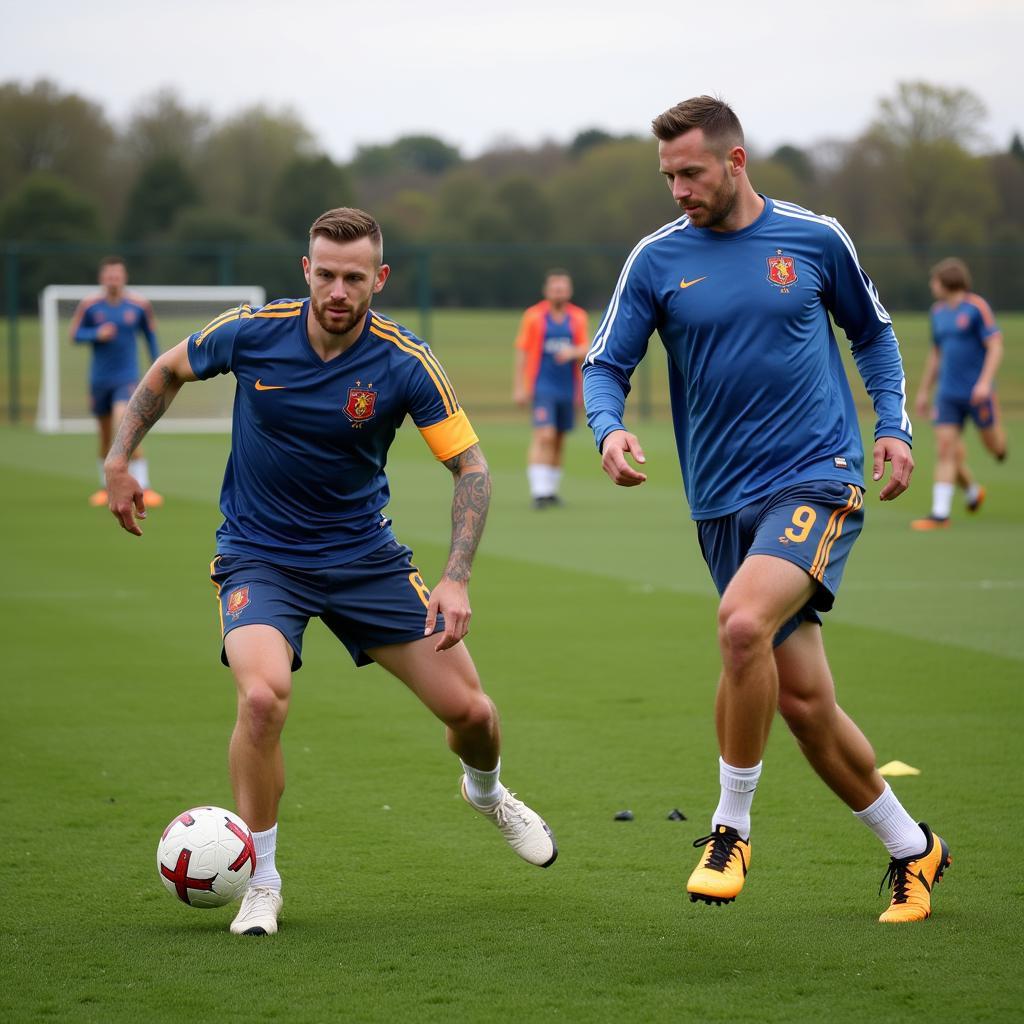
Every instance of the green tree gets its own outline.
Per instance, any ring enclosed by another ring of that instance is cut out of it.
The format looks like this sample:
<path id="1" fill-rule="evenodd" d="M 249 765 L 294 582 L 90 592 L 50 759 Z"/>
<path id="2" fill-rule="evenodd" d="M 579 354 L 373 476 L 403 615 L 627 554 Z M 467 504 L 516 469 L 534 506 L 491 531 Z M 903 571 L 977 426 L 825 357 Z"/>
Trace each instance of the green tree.
<path id="1" fill-rule="evenodd" d="M 328 209 L 355 204 L 355 192 L 351 176 L 347 169 L 335 163 L 324 155 L 309 157 L 298 157 L 284 168 L 274 188 L 270 211 L 273 222 L 291 239 L 304 239 L 314 219 Z"/>
<path id="2" fill-rule="evenodd" d="M 814 181 L 815 175 L 814 165 L 808 153 L 800 148 L 789 144 L 785 144 L 778 147 L 771 156 L 771 161 L 788 169 L 795 179 L 807 185 Z"/>
<path id="3" fill-rule="evenodd" d="M 11 81 L 0 86 L 0 195 L 8 195 L 29 176 L 41 172 L 64 178 L 73 188 L 97 199 L 108 216 L 117 206 L 117 186 L 112 173 L 116 139 L 115 133 L 100 107 L 77 94 L 63 92 L 52 81 L 41 80 L 28 87 Z"/>
<path id="4" fill-rule="evenodd" d="M 137 240 L 155 238 L 167 232 L 182 209 L 197 205 L 200 200 L 200 193 L 197 185 L 176 156 L 168 154 L 154 158 L 144 166 L 130 193 L 119 234 L 125 240 Z"/>
<path id="5" fill-rule="evenodd" d="M 458 149 L 433 136 L 427 135 L 410 135 L 401 137 L 391 144 L 359 146 L 351 166 L 357 177 L 367 178 L 416 173 L 432 176 L 438 176 L 455 167 L 463 161 Z"/>
<path id="6" fill-rule="evenodd" d="M 603 145 L 615 141 L 615 136 L 599 128 L 591 128 L 578 132 L 568 147 L 568 155 L 574 159 L 596 146 Z"/>
<path id="7" fill-rule="evenodd" d="M 181 102 L 173 90 L 163 89 L 144 99 L 134 110 L 122 135 L 122 145 L 131 164 L 136 167 L 146 166 L 160 158 L 175 157 L 183 167 L 189 168 L 206 142 L 211 126 L 210 116 L 204 111 L 187 107 Z"/>
<path id="8" fill-rule="evenodd" d="M 289 109 L 274 113 L 260 105 L 241 112 L 213 129 L 201 151 L 197 164 L 206 202 L 216 209 L 266 222 L 271 219 L 275 188 L 286 168 L 300 157 L 312 155 L 313 138 L 298 116 Z"/>

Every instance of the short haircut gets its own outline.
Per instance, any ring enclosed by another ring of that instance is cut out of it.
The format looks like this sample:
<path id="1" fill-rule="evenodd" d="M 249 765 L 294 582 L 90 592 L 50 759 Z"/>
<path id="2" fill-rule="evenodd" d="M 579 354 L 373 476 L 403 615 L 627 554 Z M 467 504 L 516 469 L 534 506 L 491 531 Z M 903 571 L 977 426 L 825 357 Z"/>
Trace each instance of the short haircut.
<path id="1" fill-rule="evenodd" d="M 343 207 L 327 211 L 319 216 L 312 224 L 309 232 L 310 246 L 318 236 L 340 243 L 356 241 L 363 238 L 369 238 L 377 247 L 379 255 L 382 259 L 382 234 L 379 224 L 371 215 L 359 209 Z"/>
<path id="2" fill-rule="evenodd" d="M 739 120 L 729 105 L 719 99 L 704 94 L 678 103 L 652 120 L 652 133 L 661 141 L 671 141 L 694 129 L 702 128 L 708 147 L 724 155 L 731 148 L 744 145 L 744 134 Z"/>
<path id="3" fill-rule="evenodd" d="M 545 272 L 544 279 L 545 285 L 552 277 L 564 277 L 571 280 L 572 276 L 567 269 L 560 267 L 554 267 L 549 269 Z"/>
<path id="4" fill-rule="evenodd" d="M 949 291 L 969 291 L 972 286 L 972 280 L 970 272 L 965 262 L 957 258 L 950 257 L 942 260 L 931 268 L 930 276 L 937 279 L 942 286 Z"/>
<path id="5" fill-rule="evenodd" d="M 112 254 L 104 257 L 100 261 L 98 270 L 101 271 L 109 266 L 121 265 L 127 269 L 127 265 L 125 260 L 122 256 Z"/>

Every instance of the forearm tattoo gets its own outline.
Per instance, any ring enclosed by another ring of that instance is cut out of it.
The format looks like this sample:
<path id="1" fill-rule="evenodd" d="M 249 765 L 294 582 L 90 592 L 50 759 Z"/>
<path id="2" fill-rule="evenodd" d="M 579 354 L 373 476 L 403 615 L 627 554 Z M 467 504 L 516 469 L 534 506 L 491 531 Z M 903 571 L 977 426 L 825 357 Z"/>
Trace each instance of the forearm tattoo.
<path id="1" fill-rule="evenodd" d="M 483 532 L 491 495 L 491 483 L 487 464 L 478 444 L 473 446 L 444 463 L 455 477 L 452 511 L 452 534 L 450 555 L 444 575 L 450 579 L 466 583 L 470 577 L 473 558 Z"/>
<path id="2" fill-rule="evenodd" d="M 166 410 L 180 386 L 177 376 L 167 367 L 161 365 L 158 369 L 158 390 L 153 390 L 147 382 L 150 374 L 146 376 L 132 396 L 110 450 L 110 455 L 119 456 L 129 459 L 146 434 Z"/>

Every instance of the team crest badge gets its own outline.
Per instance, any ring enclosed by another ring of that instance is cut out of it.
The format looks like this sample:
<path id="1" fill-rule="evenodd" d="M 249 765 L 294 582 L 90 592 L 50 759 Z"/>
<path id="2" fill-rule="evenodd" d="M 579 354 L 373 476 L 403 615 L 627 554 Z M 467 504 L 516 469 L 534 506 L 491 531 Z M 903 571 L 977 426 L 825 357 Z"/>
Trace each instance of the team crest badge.
<path id="1" fill-rule="evenodd" d="M 235 618 L 247 607 L 250 601 L 249 594 L 249 586 L 247 585 L 231 592 L 228 598 L 227 605 L 227 613 Z"/>
<path id="2" fill-rule="evenodd" d="M 357 387 L 349 388 L 347 402 L 344 410 L 346 415 L 354 422 L 359 422 L 367 420 L 373 415 L 378 392 Z"/>
<path id="3" fill-rule="evenodd" d="M 783 256 L 780 249 L 776 255 L 767 258 L 768 280 L 773 284 L 781 288 L 787 288 L 798 280 L 794 257 Z"/>

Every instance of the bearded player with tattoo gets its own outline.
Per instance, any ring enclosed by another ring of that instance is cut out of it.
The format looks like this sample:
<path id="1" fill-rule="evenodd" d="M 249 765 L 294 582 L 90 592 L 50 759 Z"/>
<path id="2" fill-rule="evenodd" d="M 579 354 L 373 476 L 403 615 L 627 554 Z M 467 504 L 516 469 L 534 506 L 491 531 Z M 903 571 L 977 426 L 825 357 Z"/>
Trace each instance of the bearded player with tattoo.
<path id="1" fill-rule="evenodd" d="M 210 574 L 217 589 L 223 640 L 222 661 L 232 669 L 238 693 L 238 715 L 228 752 L 236 809 L 253 830 L 258 867 L 230 931 L 236 934 L 260 935 L 276 933 L 282 904 L 280 875 L 275 866 L 278 807 L 285 783 L 281 738 L 308 618 L 318 615 L 360 665 L 375 662 L 402 681 L 446 725 L 448 745 L 462 762 L 462 797 L 497 826 L 513 850 L 528 863 L 547 868 L 558 852 L 545 821 L 500 784 L 500 724 L 465 644 L 471 613 L 467 590 L 472 561 L 483 530 L 492 486 L 477 437 L 434 353 L 408 330 L 369 308 L 389 277 L 378 224 L 365 212 L 341 207 L 322 214 L 311 226 L 309 254 L 302 261 L 310 297 L 231 309 L 157 359 L 132 397 L 105 464 L 110 510 L 125 530 L 140 536 L 145 507 L 142 489 L 127 468 L 133 452 L 185 383 L 231 372 L 237 380 L 231 449 L 221 494 L 222 523 Z M 442 579 L 430 592 L 384 513 L 390 497 L 384 465 L 396 431 L 409 414 L 434 454 L 454 475 L 451 551 Z"/>

